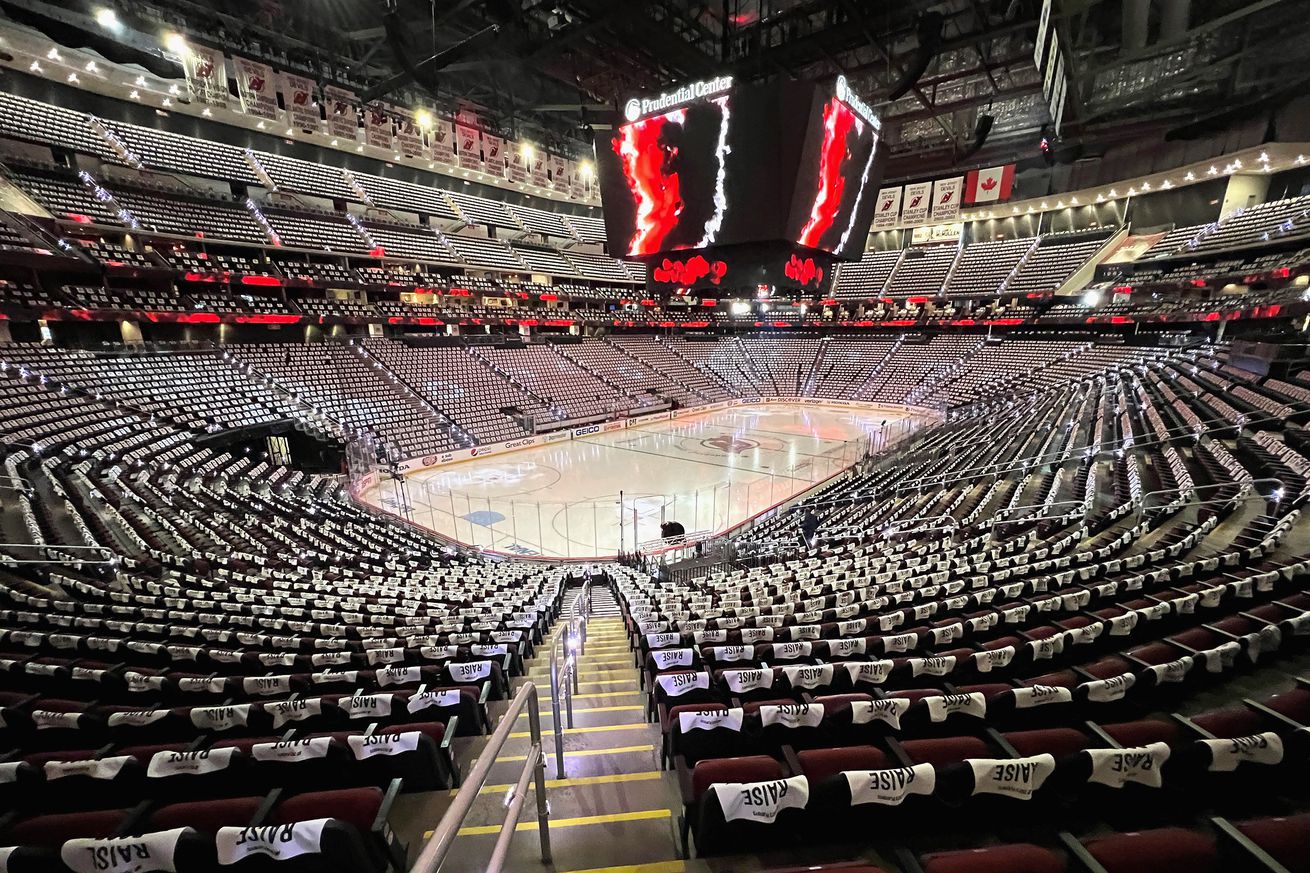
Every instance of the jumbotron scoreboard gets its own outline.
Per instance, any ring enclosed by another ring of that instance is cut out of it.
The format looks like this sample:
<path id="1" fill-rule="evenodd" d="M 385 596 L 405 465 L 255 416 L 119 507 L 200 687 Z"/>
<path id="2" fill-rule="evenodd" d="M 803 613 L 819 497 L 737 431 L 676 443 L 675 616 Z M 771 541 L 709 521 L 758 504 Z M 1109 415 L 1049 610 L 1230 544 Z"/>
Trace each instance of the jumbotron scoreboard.
<path id="1" fill-rule="evenodd" d="M 630 98 L 623 106 L 625 122 L 596 146 L 609 249 L 614 256 L 649 263 L 652 290 L 746 289 L 763 285 L 821 292 L 829 286 L 835 261 L 859 259 L 864 249 L 886 156 L 878 118 L 840 76 L 832 86 L 798 82 L 739 85 L 725 76 L 682 85 L 661 94 Z"/>

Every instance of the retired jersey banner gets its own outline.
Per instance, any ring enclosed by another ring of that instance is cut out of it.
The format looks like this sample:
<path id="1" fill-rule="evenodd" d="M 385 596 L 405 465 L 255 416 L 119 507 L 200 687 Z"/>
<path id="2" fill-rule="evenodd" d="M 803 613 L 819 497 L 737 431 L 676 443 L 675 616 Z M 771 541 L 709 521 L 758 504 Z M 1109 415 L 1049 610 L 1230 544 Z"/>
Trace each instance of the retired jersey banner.
<path id="1" fill-rule="evenodd" d="M 256 61 L 234 56 L 232 60 L 234 67 L 238 93 L 243 112 L 248 115 L 271 120 L 279 120 L 280 114 L 275 88 L 275 74 L 270 66 Z"/>
<path id="2" fill-rule="evenodd" d="M 503 178 L 506 170 L 506 142 L 504 138 L 483 133 L 482 137 L 485 168 L 485 172 L 497 178 Z"/>
<path id="3" fill-rule="evenodd" d="M 306 77 L 288 73 L 281 73 L 281 87 L 283 102 L 289 115 L 289 120 L 292 127 L 303 131 L 320 132 L 322 126 L 319 110 L 315 96 L 316 85 L 313 80 Z"/>
<path id="4" fill-rule="evenodd" d="M 927 222 L 929 212 L 932 183 L 928 182 L 922 182 L 904 186 L 902 210 L 902 223 L 908 227 Z"/>
<path id="5" fill-rule="evenodd" d="M 424 153 L 424 147 L 422 134 L 411 112 L 397 108 L 393 108 L 395 123 L 395 148 L 403 155 L 407 157 L 421 157 Z"/>
<path id="6" fill-rule="evenodd" d="M 1001 166 L 971 171 L 966 176 L 964 203 L 969 204 L 997 202 L 1009 199 L 1013 185 L 1015 164 L 1009 164 Z"/>
<path id="7" fill-rule="evenodd" d="M 449 165 L 455 165 L 455 135 L 453 121 L 442 117 L 435 117 L 432 129 L 429 133 L 430 151 L 433 160 Z"/>
<path id="8" fill-rule="evenodd" d="M 952 177 L 933 181 L 933 188 L 931 218 L 933 222 L 952 221 L 958 218 L 963 185 L 963 177 Z"/>
<path id="9" fill-rule="evenodd" d="M 898 224 L 900 217 L 900 209 L 903 187 L 897 186 L 890 188 L 884 188 L 879 190 L 873 225 L 874 229 L 884 229 L 893 228 Z"/>
<path id="10" fill-rule="evenodd" d="M 358 139 L 358 101 L 353 91 L 333 86 L 325 86 L 323 90 L 329 135 L 354 141 Z"/>
<path id="11" fill-rule="evenodd" d="M 460 123 L 457 127 L 458 162 L 461 169 L 483 170 L 479 130 Z"/>
<path id="12" fill-rule="evenodd" d="M 364 108 L 365 118 L 365 144 L 382 149 L 391 150 L 394 146 L 393 118 L 383 104 L 374 104 Z"/>
<path id="13" fill-rule="evenodd" d="M 184 68 L 189 92 L 192 99 L 211 105 L 222 107 L 227 106 L 229 96 L 224 55 L 219 51 L 199 46 L 189 46 L 183 54 Z"/>

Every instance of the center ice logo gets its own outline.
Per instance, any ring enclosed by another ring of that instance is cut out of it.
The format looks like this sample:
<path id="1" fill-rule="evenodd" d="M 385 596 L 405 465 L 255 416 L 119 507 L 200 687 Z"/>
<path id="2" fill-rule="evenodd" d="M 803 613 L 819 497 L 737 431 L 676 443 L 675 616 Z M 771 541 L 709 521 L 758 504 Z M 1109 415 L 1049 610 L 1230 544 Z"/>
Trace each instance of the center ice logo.
<path id="1" fill-rule="evenodd" d="M 702 444 L 708 447 L 715 448 L 725 453 L 739 454 L 757 447 L 757 443 L 747 440 L 740 440 L 730 435 L 721 435 L 703 441 Z"/>

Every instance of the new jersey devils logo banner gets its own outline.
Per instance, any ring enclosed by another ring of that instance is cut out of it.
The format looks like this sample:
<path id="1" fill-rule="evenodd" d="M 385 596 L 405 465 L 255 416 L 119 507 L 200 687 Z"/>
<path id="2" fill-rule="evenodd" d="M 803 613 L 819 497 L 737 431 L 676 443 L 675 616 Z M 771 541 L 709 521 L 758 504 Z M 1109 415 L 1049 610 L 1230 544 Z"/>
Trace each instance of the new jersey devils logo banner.
<path id="1" fill-rule="evenodd" d="M 391 115 L 381 103 L 365 107 L 365 141 L 368 145 L 387 150 L 391 150 L 393 146 L 393 120 Z"/>
<path id="2" fill-rule="evenodd" d="M 486 173 L 498 178 L 503 178 L 505 174 L 507 161 L 506 156 L 507 144 L 503 137 L 489 135 L 484 133 L 482 137 L 482 147 Z"/>
<path id="3" fill-rule="evenodd" d="M 963 176 L 936 180 L 933 185 L 931 217 L 933 222 L 952 221 L 959 217 L 961 195 L 963 186 Z"/>
<path id="4" fill-rule="evenodd" d="M 354 91 L 334 86 L 324 86 L 323 91 L 326 104 L 325 108 L 329 134 L 334 137 L 347 139 L 353 141 L 358 138 L 358 101 Z"/>
<path id="5" fill-rule="evenodd" d="M 226 108 L 229 95 L 227 81 L 225 59 L 221 52 L 201 46 L 190 45 L 183 54 L 184 69 L 191 99 L 211 105 Z"/>
<path id="6" fill-rule="evenodd" d="M 457 137 L 458 159 L 460 168 L 464 169 L 483 170 L 480 133 L 476 128 L 462 124 L 457 124 Z"/>
<path id="7" fill-rule="evenodd" d="M 235 71 L 238 93 L 243 112 L 249 115 L 271 120 L 279 120 L 280 113 L 275 92 L 275 74 L 270 66 L 256 61 L 234 56 L 232 59 Z"/>
<path id="8" fill-rule="evenodd" d="M 395 147 L 403 155 L 407 157 L 418 157 L 424 154 L 423 137 L 412 112 L 394 107 L 389 107 L 395 120 Z"/>
<path id="9" fill-rule="evenodd" d="M 281 90 L 284 104 L 287 109 L 291 126 L 302 131 L 320 132 L 322 125 L 318 104 L 315 98 L 316 85 L 311 78 L 289 73 L 281 73 Z"/>
<path id="10" fill-rule="evenodd" d="M 927 220 L 929 212 L 932 183 L 928 182 L 905 185 L 902 206 L 902 224 L 906 226 L 921 224 Z"/>
<path id="11" fill-rule="evenodd" d="M 448 119 L 437 117 L 434 121 L 432 129 L 429 136 L 431 153 L 433 160 L 449 165 L 455 164 L 455 134 L 453 122 Z"/>
<path id="12" fill-rule="evenodd" d="M 898 186 L 890 188 L 884 188 L 879 190 L 873 224 L 874 229 L 883 229 L 894 228 L 899 223 L 901 202 L 903 187 Z"/>
<path id="13" fill-rule="evenodd" d="M 513 183 L 523 183 L 527 181 L 530 170 L 529 161 L 519 144 L 508 141 L 504 145 L 506 152 L 507 176 Z"/>
<path id="14" fill-rule="evenodd" d="M 571 187 L 572 179 L 572 162 L 562 156 L 553 154 L 548 157 L 552 187 L 557 191 L 568 193 Z"/>

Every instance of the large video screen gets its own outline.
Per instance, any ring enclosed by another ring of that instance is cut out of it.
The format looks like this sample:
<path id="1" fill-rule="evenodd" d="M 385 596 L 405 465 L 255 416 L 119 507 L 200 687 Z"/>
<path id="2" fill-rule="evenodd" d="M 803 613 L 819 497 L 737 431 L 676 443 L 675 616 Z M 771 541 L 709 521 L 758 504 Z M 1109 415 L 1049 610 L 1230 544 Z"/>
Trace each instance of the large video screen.
<path id="1" fill-rule="evenodd" d="M 653 99 L 628 101 L 629 121 L 595 143 L 609 246 L 616 257 L 646 259 L 672 252 L 754 243 L 787 243 L 846 258 L 858 258 L 863 251 L 874 208 L 884 152 L 873 116 L 840 82 L 836 91 L 809 83 L 783 83 L 705 89 L 702 82 Z"/>

